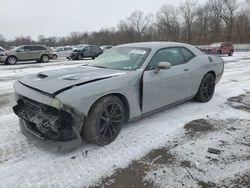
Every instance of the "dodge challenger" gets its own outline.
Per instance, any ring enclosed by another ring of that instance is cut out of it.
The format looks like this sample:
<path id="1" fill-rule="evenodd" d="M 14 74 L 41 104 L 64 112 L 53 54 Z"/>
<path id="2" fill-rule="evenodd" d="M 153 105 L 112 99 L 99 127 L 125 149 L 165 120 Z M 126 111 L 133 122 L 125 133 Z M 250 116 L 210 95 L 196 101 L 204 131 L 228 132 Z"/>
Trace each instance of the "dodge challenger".
<path id="1" fill-rule="evenodd" d="M 24 135 L 30 138 L 52 142 L 78 144 L 84 140 L 91 143 L 102 146 L 106 145 L 114 141 L 117 137 L 124 123 L 135 120 L 158 111 L 191 99 L 203 103 L 208 102 L 213 96 L 215 90 L 215 86 L 221 78 L 224 70 L 224 62 L 220 57 L 213 55 L 206 55 L 194 46 L 188 44 L 169 42 L 144 42 L 140 43 L 133 43 L 120 45 L 113 48 L 101 55 L 95 60 L 76 67 L 48 71 L 25 77 L 15 82 L 14 87 L 15 92 L 14 96 L 15 100 L 13 107 L 15 114 L 19 117 L 21 130 Z"/>

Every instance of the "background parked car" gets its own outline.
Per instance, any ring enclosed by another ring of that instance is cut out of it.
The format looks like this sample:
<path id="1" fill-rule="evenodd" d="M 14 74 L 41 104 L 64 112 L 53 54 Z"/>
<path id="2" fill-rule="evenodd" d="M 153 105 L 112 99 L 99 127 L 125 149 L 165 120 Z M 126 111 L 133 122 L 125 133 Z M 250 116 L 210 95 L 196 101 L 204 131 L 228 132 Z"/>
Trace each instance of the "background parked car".
<path id="1" fill-rule="evenodd" d="M 206 47 L 200 48 L 200 50 L 206 53 L 211 54 L 229 54 L 227 55 L 232 56 L 234 52 L 234 47 L 232 43 L 230 42 L 221 42 L 217 43 L 213 43 Z"/>
<path id="2" fill-rule="evenodd" d="M 72 52 L 73 52 L 73 48 L 71 47 L 57 47 L 59 48 L 55 48 L 54 51 L 53 49 L 50 55 L 50 58 L 55 59 L 64 57 L 66 58 L 70 57 Z"/>
<path id="3" fill-rule="evenodd" d="M 0 48 L 0 52 L 6 51 L 5 50 L 5 48 L 4 50 L 1 46 Z"/>
<path id="4" fill-rule="evenodd" d="M 104 51 L 112 48 L 114 46 L 110 45 L 103 45 L 99 47 Z"/>
<path id="5" fill-rule="evenodd" d="M 95 45 L 87 45 L 85 46 L 84 46 L 80 48 L 73 50 L 73 51 L 71 55 L 71 59 L 76 60 L 81 60 L 81 59 L 89 57 L 90 58 L 94 59 L 99 56 L 99 55 L 103 53 L 103 51 L 99 46 Z"/>
<path id="6" fill-rule="evenodd" d="M 6 64 L 15 64 L 19 61 L 28 61 L 35 60 L 38 62 L 48 62 L 49 60 L 49 50 L 46 46 L 42 45 L 21 45 L 23 46 L 16 47 L 13 49 L 9 51 L 6 51 L 2 54 L 0 54 L 0 62 L 2 62 Z"/>

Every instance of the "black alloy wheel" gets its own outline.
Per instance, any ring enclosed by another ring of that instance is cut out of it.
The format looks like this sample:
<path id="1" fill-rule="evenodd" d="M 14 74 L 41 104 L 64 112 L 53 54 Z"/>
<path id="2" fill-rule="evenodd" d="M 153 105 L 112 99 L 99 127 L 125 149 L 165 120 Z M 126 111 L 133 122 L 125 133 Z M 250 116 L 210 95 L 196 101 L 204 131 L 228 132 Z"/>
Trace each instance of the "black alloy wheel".
<path id="1" fill-rule="evenodd" d="M 86 121 L 82 131 L 82 137 L 88 141 L 89 142 L 102 146 L 106 145 L 114 141 L 118 135 L 125 121 L 126 113 L 124 105 L 122 100 L 116 96 L 107 96 L 100 99 L 92 106 L 88 114 L 87 121 Z"/>
<path id="2" fill-rule="evenodd" d="M 215 89 L 215 76 L 211 73 L 207 73 L 202 80 L 202 82 L 201 82 L 199 90 L 196 96 L 195 95 L 195 100 L 199 102 L 203 102 L 204 103 L 210 101 L 213 96 Z"/>
<path id="3" fill-rule="evenodd" d="M 122 108 L 119 103 L 113 102 L 115 103 L 110 103 L 105 109 L 104 108 L 100 119 L 99 128 L 99 132 L 101 136 L 104 140 L 112 140 L 113 137 L 116 137 L 117 133 L 119 132 L 121 127 L 120 124 L 122 123 L 123 119 Z"/>

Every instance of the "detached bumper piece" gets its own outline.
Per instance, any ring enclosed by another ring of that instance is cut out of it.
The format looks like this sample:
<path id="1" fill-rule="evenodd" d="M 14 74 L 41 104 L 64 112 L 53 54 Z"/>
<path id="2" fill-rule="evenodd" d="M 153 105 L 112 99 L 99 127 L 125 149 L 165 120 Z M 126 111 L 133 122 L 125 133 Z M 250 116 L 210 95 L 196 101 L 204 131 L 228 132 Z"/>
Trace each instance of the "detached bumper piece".
<path id="1" fill-rule="evenodd" d="M 57 141 L 69 141 L 77 138 L 78 136 L 72 125 L 72 118 L 70 114 L 66 112 L 58 110 L 54 108 L 34 101 L 26 98 L 17 100 L 17 105 L 13 107 L 15 113 L 19 118 L 23 120 L 24 124 L 26 130 L 33 134 L 33 135 L 42 139 L 47 139 Z"/>

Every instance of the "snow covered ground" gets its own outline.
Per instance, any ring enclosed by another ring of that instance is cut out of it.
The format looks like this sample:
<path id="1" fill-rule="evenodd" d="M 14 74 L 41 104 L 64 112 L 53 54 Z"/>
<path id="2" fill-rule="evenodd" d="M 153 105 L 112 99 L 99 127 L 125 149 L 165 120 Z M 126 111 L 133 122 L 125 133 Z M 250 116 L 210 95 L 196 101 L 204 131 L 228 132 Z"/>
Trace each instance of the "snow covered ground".
<path id="1" fill-rule="evenodd" d="M 23 76 L 41 71 L 74 66 L 83 62 L 75 62 L 69 61 L 33 64 L 22 64 L 12 66 L 0 65 L 0 187 L 81 187 L 93 185 L 100 182 L 101 178 L 109 176 L 118 168 L 125 168 L 134 160 L 138 160 L 154 149 L 164 146 L 177 131 L 181 132 L 183 126 L 189 122 L 198 119 L 205 119 L 208 117 L 215 120 L 228 119 L 239 119 L 250 120 L 250 116 L 248 112 L 232 108 L 226 99 L 250 92 L 250 53 L 242 52 L 240 53 L 235 53 L 233 57 L 223 57 L 225 61 L 225 71 L 222 80 L 217 86 L 214 98 L 208 103 L 202 104 L 191 101 L 177 106 L 143 119 L 126 125 L 122 130 L 116 141 L 105 147 L 100 147 L 84 143 L 82 147 L 72 152 L 62 153 L 47 150 L 24 137 L 19 130 L 18 119 L 13 113 L 10 106 L 10 97 L 13 92 L 12 86 L 15 81 Z M 244 163 L 249 168 L 250 170 L 250 163 Z"/>

